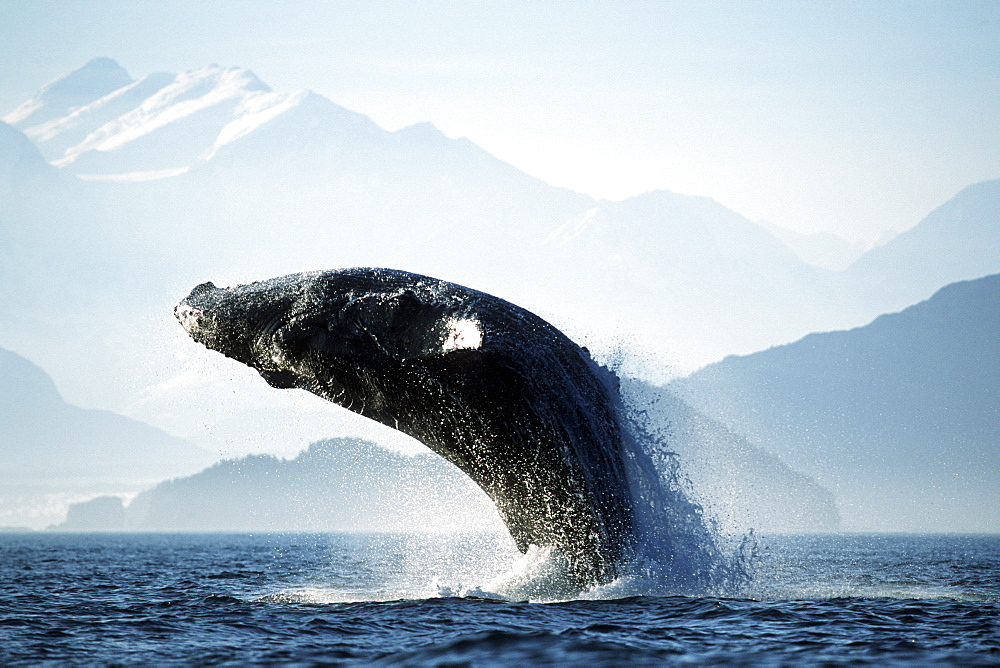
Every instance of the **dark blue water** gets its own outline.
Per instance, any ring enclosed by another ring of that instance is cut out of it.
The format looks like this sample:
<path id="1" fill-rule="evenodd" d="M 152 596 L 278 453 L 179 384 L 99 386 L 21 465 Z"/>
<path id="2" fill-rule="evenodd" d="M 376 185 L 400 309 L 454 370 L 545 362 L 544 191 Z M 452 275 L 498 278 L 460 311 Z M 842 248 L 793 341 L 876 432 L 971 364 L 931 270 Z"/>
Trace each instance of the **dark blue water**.
<path id="1" fill-rule="evenodd" d="M 0 663 L 297 663 L 510 664 L 906 664 L 1000 665 L 1000 536 L 805 536 L 764 538 L 755 582 L 740 597 L 654 596 L 538 603 L 440 595 L 484 585 L 486 578 L 512 568 L 506 540 L 487 536 L 460 537 L 297 535 L 0 534 Z"/>

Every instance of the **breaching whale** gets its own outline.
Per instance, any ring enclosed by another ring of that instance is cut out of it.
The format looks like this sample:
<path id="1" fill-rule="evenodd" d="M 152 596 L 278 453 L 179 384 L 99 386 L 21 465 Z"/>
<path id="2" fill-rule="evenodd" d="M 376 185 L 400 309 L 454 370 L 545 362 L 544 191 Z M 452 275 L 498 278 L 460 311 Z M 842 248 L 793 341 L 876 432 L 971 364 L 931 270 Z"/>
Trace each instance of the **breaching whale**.
<path id="1" fill-rule="evenodd" d="M 294 274 L 230 288 L 201 283 L 175 309 L 176 318 L 195 341 L 253 368 L 274 388 L 301 388 L 416 438 L 465 472 L 492 500 L 522 553 L 531 545 L 555 548 L 565 556 L 571 578 L 580 588 L 613 580 L 635 545 L 635 512 L 630 492 L 616 377 L 559 330 L 531 312 L 492 295 L 433 278 L 397 270 L 365 268 Z"/>

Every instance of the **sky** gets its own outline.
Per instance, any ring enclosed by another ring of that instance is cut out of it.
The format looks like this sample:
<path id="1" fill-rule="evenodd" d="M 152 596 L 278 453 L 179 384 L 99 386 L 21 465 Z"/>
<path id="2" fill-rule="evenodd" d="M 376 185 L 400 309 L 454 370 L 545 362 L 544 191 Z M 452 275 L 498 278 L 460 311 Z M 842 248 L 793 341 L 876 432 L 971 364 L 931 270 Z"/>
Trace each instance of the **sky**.
<path id="1" fill-rule="evenodd" d="M 100 55 L 114 58 L 136 78 L 157 71 L 181 72 L 212 63 L 248 67 L 278 92 L 309 88 L 392 129 L 428 120 L 450 137 L 466 137 L 498 157 L 547 182 L 601 198 L 621 199 L 655 189 L 710 197 L 754 220 L 764 220 L 801 232 L 832 231 L 848 239 L 873 242 L 887 232 L 907 229 L 967 185 L 1000 176 L 1000 2 L 842 2 L 534 1 L 318 2 L 91 0 L 0 0 L 0 114 L 10 111 L 46 83 Z"/>

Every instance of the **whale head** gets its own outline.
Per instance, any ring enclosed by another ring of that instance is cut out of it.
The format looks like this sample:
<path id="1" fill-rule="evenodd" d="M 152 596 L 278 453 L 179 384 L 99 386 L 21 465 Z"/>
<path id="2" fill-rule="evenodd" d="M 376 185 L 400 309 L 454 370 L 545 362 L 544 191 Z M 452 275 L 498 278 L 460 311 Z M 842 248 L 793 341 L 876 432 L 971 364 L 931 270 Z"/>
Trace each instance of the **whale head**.
<path id="1" fill-rule="evenodd" d="M 266 363 L 262 364 L 273 347 L 272 342 L 275 333 L 287 323 L 287 316 L 295 298 L 274 286 L 260 284 L 240 285 L 230 288 L 218 288 L 210 281 L 197 286 L 174 309 L 175 316 L 189 336 L 206 347 L 255 368 L 267 368 Z"/>
<path id="2" fill-rule="evenodd" d="M 464 294 L 442 288 L 452 285 L 429 278 L 414 282 L 409 274 L 387 270 L 358 269 L 298 274 L 227 288 L 217 288 L 211 281 L 199 285 L 174 308 L 175 316 L 191 338 L 209 348 L 254 368 L 272 385 L 283 388 L 306 386 L 316 392 L 316 370 L 331 364 L 339 369 L 341 379 L 364 367 L 398 365 L 458 351 L 479 350 L 484 346 L 484 326 L 475 315 L 474 290 Z"/>

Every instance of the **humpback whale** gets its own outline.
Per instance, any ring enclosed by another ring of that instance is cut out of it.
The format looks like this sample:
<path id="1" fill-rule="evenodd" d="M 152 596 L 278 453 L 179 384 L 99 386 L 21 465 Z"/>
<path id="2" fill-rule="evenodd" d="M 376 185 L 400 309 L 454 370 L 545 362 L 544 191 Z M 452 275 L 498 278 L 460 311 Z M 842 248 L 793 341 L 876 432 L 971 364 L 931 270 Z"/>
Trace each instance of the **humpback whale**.
<path id="1" fill-rule="evenodd" d="M 532 545 L 555 548 L 565 556 L 572 581 L 581 588 L 612 581 L 635 548 L 635 510 L 631 495 L 617 377 L 551 324 L 523 308 L 488 294 L 430 277 L 392 269 L 364 268 L 302 273 L 226 288 L 203 282 L 175 307 L 175 315 L 193 340 L 255 369 L 274 388 L 302 388 L 359 414 L 410 435 L 464 471 L 492 499 L 520 551 Z"/>

